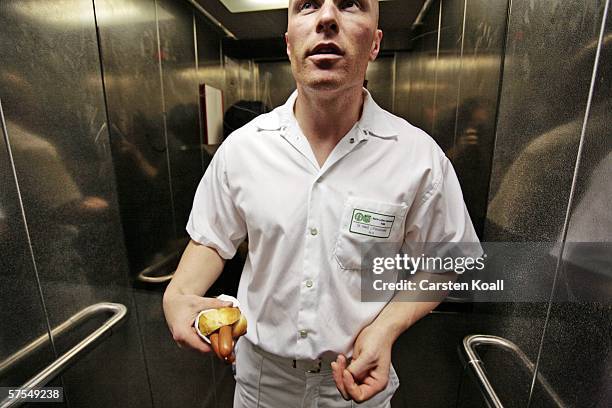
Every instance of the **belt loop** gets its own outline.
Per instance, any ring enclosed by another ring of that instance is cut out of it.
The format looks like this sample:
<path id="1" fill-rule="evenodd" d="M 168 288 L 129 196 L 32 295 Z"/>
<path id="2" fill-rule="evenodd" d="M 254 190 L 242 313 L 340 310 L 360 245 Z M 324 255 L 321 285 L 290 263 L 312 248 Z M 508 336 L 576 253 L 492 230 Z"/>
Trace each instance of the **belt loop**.
<path id="1" fill-rule="evenodd" d="M 311 373 L 320 373 L 322 364 L 321 359 L 318 359 L 318 365 L 316 369 L 309 370 L 306 372 Z"/>

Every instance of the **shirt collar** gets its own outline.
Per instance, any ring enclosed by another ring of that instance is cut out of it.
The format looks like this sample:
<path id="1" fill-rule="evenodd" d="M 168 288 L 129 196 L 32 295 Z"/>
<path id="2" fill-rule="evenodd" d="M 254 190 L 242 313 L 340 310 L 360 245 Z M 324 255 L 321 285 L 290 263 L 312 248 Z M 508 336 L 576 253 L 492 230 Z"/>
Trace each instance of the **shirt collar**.
<path id="1" fill-rule="evenodd" d="M 364 104 L 361 117 L 357 125 L 366 135 L 382 138 L 393 138 L 398 136 L 398 132 L 391 122 L 388 113 L 376 104 L 369 91 L 364 88 Z"/>
<path id="2" fill-rule="evenodd" d="M 393 138 L 399 135 L 389 120 L 388 114 L 381 108 L 376 103 L 369 92 L 364 87 L 364 104 L 361 117 L 357 123 L 357 127 L 359 131 L 357 136 L 359 140 L 364 140 L 371 136 L 382 138 Z M 272 115 L 262 115 L 258 121 L 257 126 L 259 130 L 266 130 L 270 131 L 287 129 L 292 124 L 297 122 L 293 110 L 298 94 L 296 89 L 283 105 L 276 109 Z"/>

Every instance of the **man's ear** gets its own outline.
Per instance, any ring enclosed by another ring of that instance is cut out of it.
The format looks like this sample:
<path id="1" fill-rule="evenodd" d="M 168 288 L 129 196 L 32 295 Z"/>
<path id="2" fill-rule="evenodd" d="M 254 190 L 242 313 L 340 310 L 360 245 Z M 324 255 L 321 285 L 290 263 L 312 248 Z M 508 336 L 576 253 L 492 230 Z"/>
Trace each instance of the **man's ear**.
<path id="1" fill-rule="evenodd" d="M 286 32 L 284 36 L 286 44 L 286 51 L 287 55 L 291 60 L 291 52 L 290 45 L 288 37 L 288 33 Z"/>
<path id="2" fill-rule="evenodd" d="M 383 37 L 383 33 L 382 30 L 378 29 L 377 28 L 371 48 L 369 60 L 372 62 L 376 59 L 380 51 L 381 43 Z"/>

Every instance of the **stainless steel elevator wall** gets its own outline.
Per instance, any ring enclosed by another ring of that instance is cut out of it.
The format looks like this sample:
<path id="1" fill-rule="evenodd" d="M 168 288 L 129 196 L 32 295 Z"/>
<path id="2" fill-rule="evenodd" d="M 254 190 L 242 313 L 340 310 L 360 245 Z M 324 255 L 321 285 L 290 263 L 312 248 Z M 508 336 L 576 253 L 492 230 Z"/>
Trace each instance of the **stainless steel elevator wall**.
<path id="1" fill-rule="evenodd" d="M 576 216 L 579 201 L 594 214 L 601 205 L 596 199 L 588 203 L 581 200 L 592 175 L 610 151 L 609 98 L 609 50 L 597 66 L 595 61 L 607 1 L 567 2 L 558 1 L 536 2 L 512 0 L 510 9 L 502 87 L 500 96 L 485 236 L 486 240 L 509 241 L 555 241 L 570 249 L 571 229 L 567 226 L 579 224 L 588 229 L 589 222 Z M 547 304 L 509 304 L 500 306 L 496 314 L 503 317 L 487 331 L 515 341 L 534 362 L 567 406 L 600 406 L 606 398 L 605 372 L 610 366 L 608 352 L 602 351 L 610 347 L 610 309 L 594 303 L 580 304 L 580 287 L 588 287 L 596 282 L 609 287 L 611 277 L 602 270 L 574 269 L 572 278 L 566 272 L 567 262 L 559 262 L 558 254 L 552 253 L 545 257 L 524 257 L 515 266 L 515 278 L 528 285 L 541 287 L 552 294 Z M 494 379 L 505 401 L 511 401 L 512 406 L 556 406 L 532 377 L 528 382 L 516 381 L 520 376 L 503 364 L 495 363 Z M 578 240 L 597 239 L 597 234 L 585 233 Z M 610 216 L 602 214 L 597 222 L 609 225 Z M 597 67 L 603 74 L 592 81 L 593 70 Z M 609 232 L 599 235 L 599 240 L 612 238 Z M 598 98 L 588 98 L 593 85 Z M 492 312 L 482 307 L 484 315 Z M 609 32 L 609 22 L 604 31 Z"/>
<path id="2" fill-rule="evenodd" d="M 0 385 L 18 386 L 100 324 L 96 319 L 66 336 L 49 336 L 49 331 L 85 307 L 104 300 L 126 304 L 130 316 L 116 332 L 50 384 L 65 387 L 68 407 L 231 406 L 233 387 L 232 369 L 209 356 L 193 355 L 175 346 L 166 326 L 160 302 L 164 285 L 139 282 L 138 272 L 186 245 L 184 229 L 195 189 L 217 146 L 205 146 L 198 88 L 205 83 L 223 90 L 225 109 L 241 100 L 258 100 L 272 108 L 283 103 L 295 87 L 288 61 L 237 59 L 222 54 L 222 33 L 185 1 L 160 0 L 0 1 L 0 102 L 2 109 L 0 162 Z M 461 367 L 456 350 L 465 334 L 482 333 L 498 335 L 515 342 L 537 366 L 568 407 L 608 406 L 612 315 L 608 302 L 612 293 L 610 257 L 596 243 L 612 241 L 612 217 L 608 207 L 612 160 L 611 93 L 612 32 L 608 0 L 534 2 L 530 0 L 435 0 L 408 50 L 385 51 L 367 70 L 368 89 L 380 105 L 432 134 L 455 166 L 472 219 L 484 241 L 558 241 L 560 252 L 516 260 L 515 278 L 551 294 L 548 303 L 477 304 L 469 313 L 434 313 L 407 331 L 394 346 L 393 360 L 403 384 L 393 400 L 394 406 L 471 407 L 486 406 Z M 482 358 L 494 387 L 507 407 L 554 407 L 537 377 L 524 375 L 508 355 L 492 352 Z M 40 335 L 52 339 L 29 359 L 4 371 L 2 361 Z"/>
<path id="3" fill-rule="evenodd" d="M 10 357 L 18 350 L 41 335 L 48 334 L 46 317 L 40 295 L 36 272 L 28 239 L 28 232 L 23 221 L 21 201 L 14 176 L 10 151 L 6 142 L 7 133 L 2 130 L 0 141 L 0 251 L 1 255 L 0 260 L 0 285 L 2 292 L 0 303 L 0 360 L 0 386 L 11 386 L 24 383 L 33 373 L 41 370 L 55 358 L 50 342 L 26 361 L 21 364 L 11 364 Z M 2 115 L 2 129 L 7 124 Z"/>
<path id="4" fill-rule="evenodd" d="M 166 128 L 160 71 L 156 14 L 163 21 L 173 21 L 171 14 L 162 9 L 156 11 L 156 2 L 145 0 L 120 1 L 110 0 L 97 0 L 96 5 L 100 38 L 100 48 L 102 57 L 113 160 L 117 177 L 118 194 L 129 261 L 134 280 L 139 271 L 151 264 L 162 254 L 169 252 L 176 237 L 169 170 L 169 154 L 166 144 Z M 126 10 L 131 10 L 127 16 Z"/>
<path id="5" fill-rule="evenodd" d="M 0 4 L 0 32 L 2 61 L 0 65 L 0 93 L 9 144 L 31 244 L 30 250 L 15 254 L 17 264 L 28 265 L 33 260 L 39 287 L 31 274 L 24 282 L 23 295 L 40 292 L 48 329 L 55 327 L 85 307 L 101 301 L 122 303 L 132 310 L 134 305 L 127 274 L 128 269 L 117 202 L 115 181 L 102 84 L 93 6 L 91 2 L 63 0 L 29 2 L 5 1 Z M 151 402 L 136 318 L 132 312 L 121 330 L 72 366 L 60 379 L 71 406 L 150 406 Z M 36 300 L 16 297 L 16 293 L 2 288 L 2 307 L 12 309 L 12 302 L 26 301 L 32 305 L 22 312 L 14 310 L 21 321 L 19 332 L 25 332 L 12 347 L 23 347 L 28 340 L 45 334 L 37 317 L 26 310 L 40 310 Z M 92 330 L 92 322 L 66 336 L 54 337 L 54 358 L 63 353 Z M 23 226 L 16 220 L 9 239 L 20 245 L 25 242 Z M 28 377 L 35 375 L 41 364 L 29 365 Z M 14 188 L 2 191 L 15 203 Z M 2 353 L 18 351 L 13 348 Z M 3 150 L 2 160 L 7 159 Z"/>
<path id="6" fill-rule="evenodd" d="M 204 390 L 201 379 L 222 378 L 229 368 L 212 365 L 211 358 L 196 359 L 175 347 L 161 312 L 161 286 L 132 288 L 138 271 L 179 246 L 195 189 L 211 156 L 201 148 L 198 84 L 205 81 L 223 90 L 225 84 L 219 48 L 221 37 L 184 2 L 127 1 L 99 0 L 94 4 L 73 1 L 24 3 L 4 1 L 1 6 L 1 95 L 7 132 L 2 139 L 1 240 L 6 269 L 1 278 L 13 282 L 2 292 L 3 326 L 10 337 L 2 342 L 1 357 L 5 358 L 88 305 L 101 301 L 124 303 L 130 312 L 124 326 L 50 385 L 64 385 L 69 406 L 166 406 L 171 403 L 217 406 L 215 384 Z M 19 385 L 94 329 L 97 319 L 61 338 L 54 338 L 55 350 L 50 345 L 0 377 L 5 385 Z M 16 169 L 16 184 L 10 167 L 13 162 Z M 20 213 L 20 199 L 23 203 L 25 222 Z M 177 392 L 167 393 L 168 386 Z"/>

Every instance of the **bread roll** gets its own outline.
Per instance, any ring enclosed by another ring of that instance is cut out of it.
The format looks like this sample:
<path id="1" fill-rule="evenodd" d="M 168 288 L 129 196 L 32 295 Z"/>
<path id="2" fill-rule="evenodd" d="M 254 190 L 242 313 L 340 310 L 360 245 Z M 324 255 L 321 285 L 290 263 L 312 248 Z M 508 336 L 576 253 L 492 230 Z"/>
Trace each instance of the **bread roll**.
<path id="1" fill-rule="evenodd" d="M 243 314 L 241 314 L 240 319 L 232 325 L 232 337 L 235 338 L 239 337 L 243 335 L 247 332 L 247 321 Z"/>
<path id="2" fill-rule="evenodd" d="M 230 307 L 223 307 L 225 308 L 211 309 L 201 313 L 199 317 L 198 324 L 199 331 L 205 336 L 209 336 L 210 334 L 224 326 L 228 326 L 233 324 L 239 320 L 241 316 L 240 310 L 238 308 Z"/>

